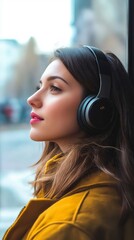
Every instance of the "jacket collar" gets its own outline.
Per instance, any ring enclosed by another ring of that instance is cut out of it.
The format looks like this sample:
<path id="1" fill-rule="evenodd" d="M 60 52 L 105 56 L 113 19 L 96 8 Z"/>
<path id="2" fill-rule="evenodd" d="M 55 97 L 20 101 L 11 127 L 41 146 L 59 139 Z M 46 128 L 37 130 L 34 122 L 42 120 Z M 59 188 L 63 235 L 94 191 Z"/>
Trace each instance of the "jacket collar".
<path id="1" fill-rule="evenodd" d="M 107 173 L 100 171 L 102 170 L 99 170 L 95 172 L 84 178 L 77 184 L 76 185 L 73 190 L 72 190 L 65 195 L 64 196 L 64 197 L 76 193 L 83 191 L 92 189 L 93 188 L 98 188 L 98 187 L 100 188 L 106 186 L 113 187 L 117 187 L 117 180 L 115 179 L 110 175 L 106 174 Z"/>
<path id="2" fill-rule="evenodd" d="M 80 180 L 78 184 L 76 184 L 74 188 L 62 197 L 68 196 L 81 191 L 87 190 L 93 188 L 107 186 L 116 187 L 117 185 L 117 180 L 112 177 L 111 175 L 101 171 L 102 170 L 97 170 L 96 172 L 92 173 L 88 176 Z M 49 170 L 53 168 L 55 164 L 57 164 L 60 160 L 62 155 L 61 153 L 56 155 L 49 160 L 48 160 L 46 164 L 44 173 L 46 174 Z M 37 198 L 43 198 L 44 196 L 43 191 L 42 191 L 38 194 Z"/>

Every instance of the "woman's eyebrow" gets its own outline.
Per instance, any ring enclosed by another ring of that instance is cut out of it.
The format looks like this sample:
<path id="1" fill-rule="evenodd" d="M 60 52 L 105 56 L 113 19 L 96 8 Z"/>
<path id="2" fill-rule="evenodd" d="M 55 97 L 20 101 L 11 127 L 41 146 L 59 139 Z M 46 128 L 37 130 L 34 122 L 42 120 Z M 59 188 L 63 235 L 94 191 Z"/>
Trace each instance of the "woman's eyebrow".
<path id="1" fill-rule="evenodd" d="M 57 79 L 59 79 L 66 83 L 68 85 L 70 84 L 63 78 L 59 76 L 51 76 L 47 78 L 47 81 L 51 81 Z"/>

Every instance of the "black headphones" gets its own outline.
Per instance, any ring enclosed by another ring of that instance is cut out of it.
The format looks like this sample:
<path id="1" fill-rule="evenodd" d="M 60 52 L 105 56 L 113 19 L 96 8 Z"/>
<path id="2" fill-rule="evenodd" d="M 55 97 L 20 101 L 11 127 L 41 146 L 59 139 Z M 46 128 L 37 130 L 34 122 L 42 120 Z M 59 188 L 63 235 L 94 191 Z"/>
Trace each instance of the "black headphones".
<path id="1" fill-rule="evenodd" d="M 100 133 L 106 130 L 113 121 L 114 117 L 115 110 L 113 105 L 111 101 L 110 100 L 111 81 L 111 79 L 112 81 L 110 65 L 107 58 L 103 52 L 98 49 L 97 48 L 84 45 L 83 47 L 85 47 L 89 49 L 95 58 L 98 70 L 100 82 L 100 85 L 99 90 L 96 96 L 92 95 L 89 95 L 82 100 L 78 109 L 78 113 L 77 115 L 79 127 L 90 134 L 95 134 Z"/>

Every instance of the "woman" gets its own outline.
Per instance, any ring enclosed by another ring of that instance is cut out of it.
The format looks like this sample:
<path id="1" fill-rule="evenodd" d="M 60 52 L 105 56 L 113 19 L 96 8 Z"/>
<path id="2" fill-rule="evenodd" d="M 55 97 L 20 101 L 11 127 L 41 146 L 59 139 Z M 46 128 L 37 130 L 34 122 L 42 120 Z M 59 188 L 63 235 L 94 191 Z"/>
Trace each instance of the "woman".
<path id="1" fill-rule="evenodd" d="M 43 74 L 37 91 L 28 99 L 28 103 L 31 107 L 31 125 L 30 138 L 36 141 L 45 141 L 45 148 L 41 158 L 36 164 L 37 168 L 35 181 L 33 182 L 35 199 L 34 197 L 21 212 L 14 224 L 8 229 L 3 238 L 5 240 L 18 240 L 22 239 L 31 240 L 56 240 L 114 240 L 132 240 L 134 236 L 134 147 L 134 129 L 133 125 L 134 109 L 133 91 L 126 72 L 118 58 L 111 53 L 105 54 L 98 49 L 87 46 L 76 48 L 62 48 L 55 51 L 54 56 Z"/>

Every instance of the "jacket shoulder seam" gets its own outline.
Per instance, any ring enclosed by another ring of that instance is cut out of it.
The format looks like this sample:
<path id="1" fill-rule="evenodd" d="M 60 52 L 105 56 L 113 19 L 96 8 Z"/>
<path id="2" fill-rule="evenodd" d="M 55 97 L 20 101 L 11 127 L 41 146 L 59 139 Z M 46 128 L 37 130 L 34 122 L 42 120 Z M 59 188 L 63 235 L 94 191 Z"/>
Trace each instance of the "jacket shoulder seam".
<path id="1" fill-rule="evenodd" d="M 76 209 L 72 220 L 74 221 L 72 222 L 75 222 L 77 217 L 77 215 L 85 199 L 89 193 L 89 190 L 87 191 L 83 194 L 83 196 L 78 205 Z"/>
<path id="2" fill-rule="evenodd" d="M 89 238 L 89 233 L 77 224 L 73 222 L 69 221 L 58 221 L 56 222 L 52 222 L 43 227 L 43 229 L 42 230 L 52 225 L 64 225 L 65 223 L 66 227 L 68 225 L 69 227 L 69 225 L 74 228 L 75 228 L 80 231 L 87 235 Z"/>

